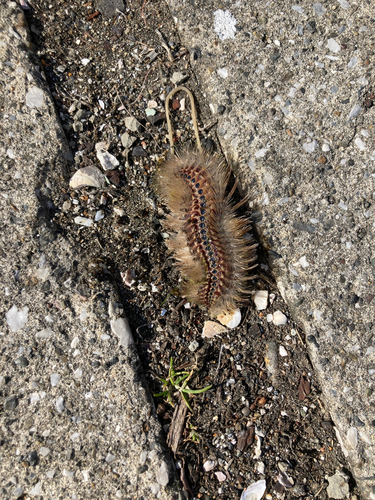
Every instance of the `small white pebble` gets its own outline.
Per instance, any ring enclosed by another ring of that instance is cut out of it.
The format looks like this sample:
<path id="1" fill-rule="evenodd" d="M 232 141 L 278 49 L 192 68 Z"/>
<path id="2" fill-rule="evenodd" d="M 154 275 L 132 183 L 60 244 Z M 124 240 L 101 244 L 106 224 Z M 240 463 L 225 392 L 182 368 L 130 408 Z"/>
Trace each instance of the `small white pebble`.
<path id="1" fill-rule="evenodd" d="M 208 460 L 203 464 L 203 468 L 205 472 L 208 472 L 214 469 L 215 465 L 215 463 L 214 461 L 210 461 Z"/>
<path id="2" fill-rule="evenodd" d="M 302 268 L 305 268 L 309 266 L 309 264 L 305 256 L 304 256 L 299 259 L 299 262 Z"/>
<path id="3" fill-rule="evenodd" d="M 319 322 L 321 321 L 322 317 L 322 312 L 318 310 L 314 310 L 313 312 L 313 316 L 316 321 Z"/>
<path id="4" fill-rule="evenodd" d="M 219 482 L 222 482 L 226 480 L 227 478 L 225 474 L 220 471 L 216 472 L 215 473 L 215 474 Z"/>
<path id="5" fill-rule="evenodd" d="M 354 140 L 355 144 L 358 148 L 359 149 L 362 151 L 364 151 L 366 148 L 365 143 L 358 137 Z"/>
<path id="6" fill-rule="evenodd" d="M 227 78 L 228 76 L 228 68 L 224 67 L 217 70 L 218 77 L 219 75 L 222 78 Z"/>
<path id="7" fill-rule="evenodd" d="M 62 412 L 64 408 L 64 398 L 60 396 L 56 399 L 56 409 L 58 412 Z"/>
<path id="8" fill-rule="evenodd" d="M 331 38 L 330 38 L 327 43 L 328 49 L 335 53 L 337 53 L 341 51 L 341 47 L 340 45 L 335 39 Z"/>
<path id="9" fill-rule="evenodd" d="M 71 343 L 71 348 L 75 349 L 77 346 L 79 342 L 79 337 L 74 337 Z"/>
<path id="10" fill-rule="evenodd" d="M 58 374 L 54 373 L 55 374 L 51 374 L 50 381 L 52 387 L 53 387 L 57 386 L 60 380 L 60 376 Z"/>
<path id="11" fill-rule="evenodd" d="M 255 304 L 257 310 L 263 310 L 267 308 L 268 298 L 268 291 L 266 290 L 259 290 L 255 292 L 253 296 L 253 300 Z"/>
<path id="12" fill-rule="evenodd" d="M 51 450 L 49 448 L 45 447 L 41 447 L 39 450 L 39 453 L 43 456 L 47 456 L 49 454 Z"/>
<path id="13" fill-rule="evenodd" d="M 283 325 L 287 323 L 287 317 L 280 311 L 276 311 L 273 315 L 273 324 L 277 326 L 279 325 Z"/>
<path id="14" fill-rule="evenodd" d="M 279 352 L 280 356 L 284 357 L 289 355 L 288 354 L 288 353 L 284 346 L 280 346 L 279 348 Z"/>

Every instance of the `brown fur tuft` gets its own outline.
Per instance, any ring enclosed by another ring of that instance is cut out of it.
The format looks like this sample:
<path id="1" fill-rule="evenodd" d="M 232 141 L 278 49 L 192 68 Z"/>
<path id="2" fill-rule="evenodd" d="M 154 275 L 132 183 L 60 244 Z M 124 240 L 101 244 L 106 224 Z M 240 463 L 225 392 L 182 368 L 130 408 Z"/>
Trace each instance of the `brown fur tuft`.
<path id="1" fill-rule="evenodd" d="M 157 192 L 168 205 L 170 212 L 164 225 L 172 233 L 167 245 L 173 251 L 184 281 L 182 292 L 190 302 L 207 307 L 212 316 L 235 309 L 249 294 L 248 281 L 254 277 L 249 273 L 255 266 L 257 244 L 253 243 L 252 238 L 245 237 L 251 226 L 250 221 L 245 218 L 237 216 L 232 200 L 232 192 L 226 197 L 226 192 L 231 172 L 222 159 L 218 156 L 192 150 L 188 150 L 179 155 L 175 155 L 160 168 L 157 175 Z"/>

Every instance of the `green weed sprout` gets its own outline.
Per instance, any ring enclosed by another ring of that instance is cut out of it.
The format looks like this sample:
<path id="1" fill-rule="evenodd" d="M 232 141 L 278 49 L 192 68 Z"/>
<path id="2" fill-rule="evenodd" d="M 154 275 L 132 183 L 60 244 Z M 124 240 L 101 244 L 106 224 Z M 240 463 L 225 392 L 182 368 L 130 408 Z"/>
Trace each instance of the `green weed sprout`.
<path id="1" fill-rule="evenodd" d="M 170 361 L 170 366 L 167 379 L 159 378 L 163 384 L 163 391 L 159 393 L 153 394 L 154 397 L 160 397 L 167 398 L 172 407 L 174 407 L 172 397 L 174 392 L 180 392 L 182 398 L 190 411 L 194 412 L 193 411 L 189 403 L 188 394 L 200 394 L 205 392 L 211 388 L 211 385 L 201 389 L 194 390 L 189 388 L 187 384 L 189 380 L 193 374 L 193 370 L 190 372 L 183 371 L 179 372 L 175 372 L 173 365 L 173 360 L 171 356 Z"/>

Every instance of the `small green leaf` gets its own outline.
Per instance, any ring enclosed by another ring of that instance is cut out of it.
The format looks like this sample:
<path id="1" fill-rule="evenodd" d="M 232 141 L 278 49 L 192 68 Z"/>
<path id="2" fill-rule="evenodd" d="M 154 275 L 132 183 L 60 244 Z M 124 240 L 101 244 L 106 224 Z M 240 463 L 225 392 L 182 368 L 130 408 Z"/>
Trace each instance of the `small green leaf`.
<path id="1" fill-rule="evenodd" d="M 181 394 L 184 401 L 190 411 L 193 412 L 193 411 L 189 403 L 187 395 L 183 392 Z"/>
<path id="2" fill-rule="evenodd" d="M 183 389 L 183 392 L 185 392 L 189 394 L 200 394 L 205 392 L 211 388 L 213 386 L 208 386 L 206 387 L 201 389 L 195 390 L 187 389 Z"/>

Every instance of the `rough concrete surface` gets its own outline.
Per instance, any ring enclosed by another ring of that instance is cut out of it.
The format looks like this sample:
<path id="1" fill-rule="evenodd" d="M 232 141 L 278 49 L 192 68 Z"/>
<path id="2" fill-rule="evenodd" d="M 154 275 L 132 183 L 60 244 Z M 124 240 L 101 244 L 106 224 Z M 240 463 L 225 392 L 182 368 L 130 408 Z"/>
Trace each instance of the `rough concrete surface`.
<path id="1" fill-rule="evenodd" d="M 64 174 L 66 165 L 72 158 L 54 108 L 44 76 L 39 70 L 39 62 L 33 54 L 23 13 L 16 3 L 2 1 L 0 6 L 1 160 L 0 185 L 1 223 L 1 279 L 0 324 L 1 346 L 0 371 L 1 410 L 0 497 L 4 498 L 157 498 L 179 498 L 174 467 L 164 446 L 161 429 L 139 365 L 138 355 L 131 344 L 132 338 L 117 298 L 116 288 L 108 276 L 94 296 L 90 289 L 99 263 L 91 262 L 80 250 L 78 241 L 69 241 L 51 221 L 54 209 L 52 199 L 67 181 Z"/>
<path id="2" fill-rule="evenodd" d="M 237 173 L 245 190 L 255 188 L 262 200 L 259 205 L 258 227 L 280 290 L 293 312 L 294 319 L 301 322 L 305 330 L 311 358 L 319 374 L 326 404 L 335 423 L 339 440 L 365 499 L 375 499 L 375 340 L 374 287 L 375 265 L 375 147 L 374 108 L 375 22 L 372 2 L 338 1 L 316 3 L 304 1 L 220 2 L 212 0 L 203 3 L 169 0 L 170 9 L 179 28 L 182 41 L 191 52 L 191 61 L 214 115 L 218 120 L 218 133 L 225 156 L 237 164 Z"/>

